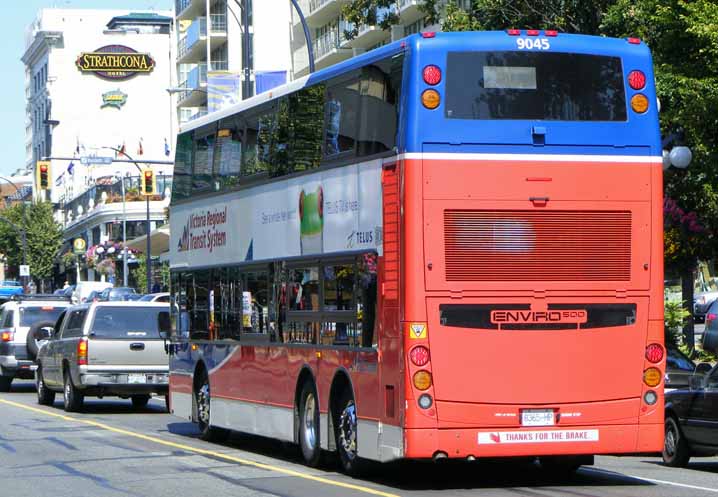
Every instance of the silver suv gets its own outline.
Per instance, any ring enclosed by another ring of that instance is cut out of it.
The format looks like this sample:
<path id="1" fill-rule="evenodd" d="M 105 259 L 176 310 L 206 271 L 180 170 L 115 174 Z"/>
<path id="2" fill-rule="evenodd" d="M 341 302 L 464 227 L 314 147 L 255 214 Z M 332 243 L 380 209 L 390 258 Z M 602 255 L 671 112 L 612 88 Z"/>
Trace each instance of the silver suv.
<path id="1" fill-rule="evenodd" d="M 33 378 L 33 365 L 39 347 L 37 334 L 39 327 L 50 322 L 54 323 L 62 312 L 71 305 L 68 297 L 53 295 L 16 295 L 0 307 L 0 391 L 5 392 L 9 391 L 14 378 L 29 379 Z"/>
<path id="2" fill-rule="evenodd" d="M 163 338 L 159 330 L 159 318 L 168 319 L 169 305 L 161 303 L 129 302 L 114 301 L 89 303 L 68 308 L 38 352 L 36 378 L 36 386 L 39 404 L 52 405 L 56 392 L 63 392 L 65 411 L 81 411 L 85 396 L 117 396 L 131 399 L 134 406 L 140 408 L 147 404 L 152 394 L 166 395 L 168 388 L 168 358 Z"/>

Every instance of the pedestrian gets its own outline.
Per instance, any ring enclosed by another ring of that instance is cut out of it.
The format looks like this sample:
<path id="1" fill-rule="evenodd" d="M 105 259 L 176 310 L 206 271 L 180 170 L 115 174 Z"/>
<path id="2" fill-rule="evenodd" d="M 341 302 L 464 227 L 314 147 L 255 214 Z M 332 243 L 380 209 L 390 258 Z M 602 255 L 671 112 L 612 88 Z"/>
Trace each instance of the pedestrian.
<path id="1" fill-rule="evenodd" d="M 68 288 L 69 286 L 69 282 L 67 281 L 65 281 L 63 286 L 62 288 L 63 290 Z"/>
<path id="2" fill-rule="evenodd" d="M 156 280 L 153 284 L 151 291 L 151 293 L 159 293 L 161 290 L 161 288 L 158 282 Z"/>

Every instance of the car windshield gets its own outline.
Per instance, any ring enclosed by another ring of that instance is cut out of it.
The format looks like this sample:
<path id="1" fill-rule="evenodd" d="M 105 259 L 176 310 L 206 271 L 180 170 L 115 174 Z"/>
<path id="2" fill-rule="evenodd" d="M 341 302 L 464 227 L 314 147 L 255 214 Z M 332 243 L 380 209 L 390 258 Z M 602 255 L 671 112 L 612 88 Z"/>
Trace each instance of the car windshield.
<path id="1" fill-rule="evenodd" d="M 37 322 L 42 321 L 50 321 L 55 322 L 65 307 L 61 307 L 49 305 L 48 306 L 36 307 L 20 307 L 20 326 L 31 326 Z"/>
<path id="2" fill-rule="evenodd" d="M 21 285 L 18 281 L 10 280 L 5 280 L 0 282 L 0 286 L 12 286 L 14 287 L 21 286 Z"/>
<path id="3" fill-rule="evenodd" d="M 95 338 L 130 339 L 159 339 L 158 316 L 159 312 L 168 310 L 161 307 L 108 307 L 98 307 L 91 330 Z"/>

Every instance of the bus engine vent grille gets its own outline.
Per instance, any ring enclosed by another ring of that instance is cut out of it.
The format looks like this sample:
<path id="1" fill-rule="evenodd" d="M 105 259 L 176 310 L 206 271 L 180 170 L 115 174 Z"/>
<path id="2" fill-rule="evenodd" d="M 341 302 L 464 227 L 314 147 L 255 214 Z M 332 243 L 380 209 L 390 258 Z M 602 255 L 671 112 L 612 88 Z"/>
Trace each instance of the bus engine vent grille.
<path id="1" fill-rule="evenodd" d="M 631 211 L 534 211 L 512 210 L 497 211 L 487 210 L 447 210 L 444 214 L 444 233 L 447 281 L 629 281 L 631 264 Z"/>

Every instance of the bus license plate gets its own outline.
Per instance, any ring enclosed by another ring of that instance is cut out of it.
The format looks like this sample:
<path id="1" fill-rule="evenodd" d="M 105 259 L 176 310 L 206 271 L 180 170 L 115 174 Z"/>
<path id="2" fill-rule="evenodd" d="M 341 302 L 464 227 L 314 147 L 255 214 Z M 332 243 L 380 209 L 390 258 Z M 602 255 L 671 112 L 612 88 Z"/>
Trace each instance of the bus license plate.
<path id="1" fill-rule="evenodd" d="M 549 426 L 555 424 L 554 411 L 551 409 L 537 409 L 535 410 L 525 410 L 521 411 L 521 424 L 524 426 Z"/>
<path id="2" fill-rule="evenodd" d="M 142 384 L 146 383 L 146 376 L 143 374 L 128 374 L 128 383 L 131 384 Z"/>

